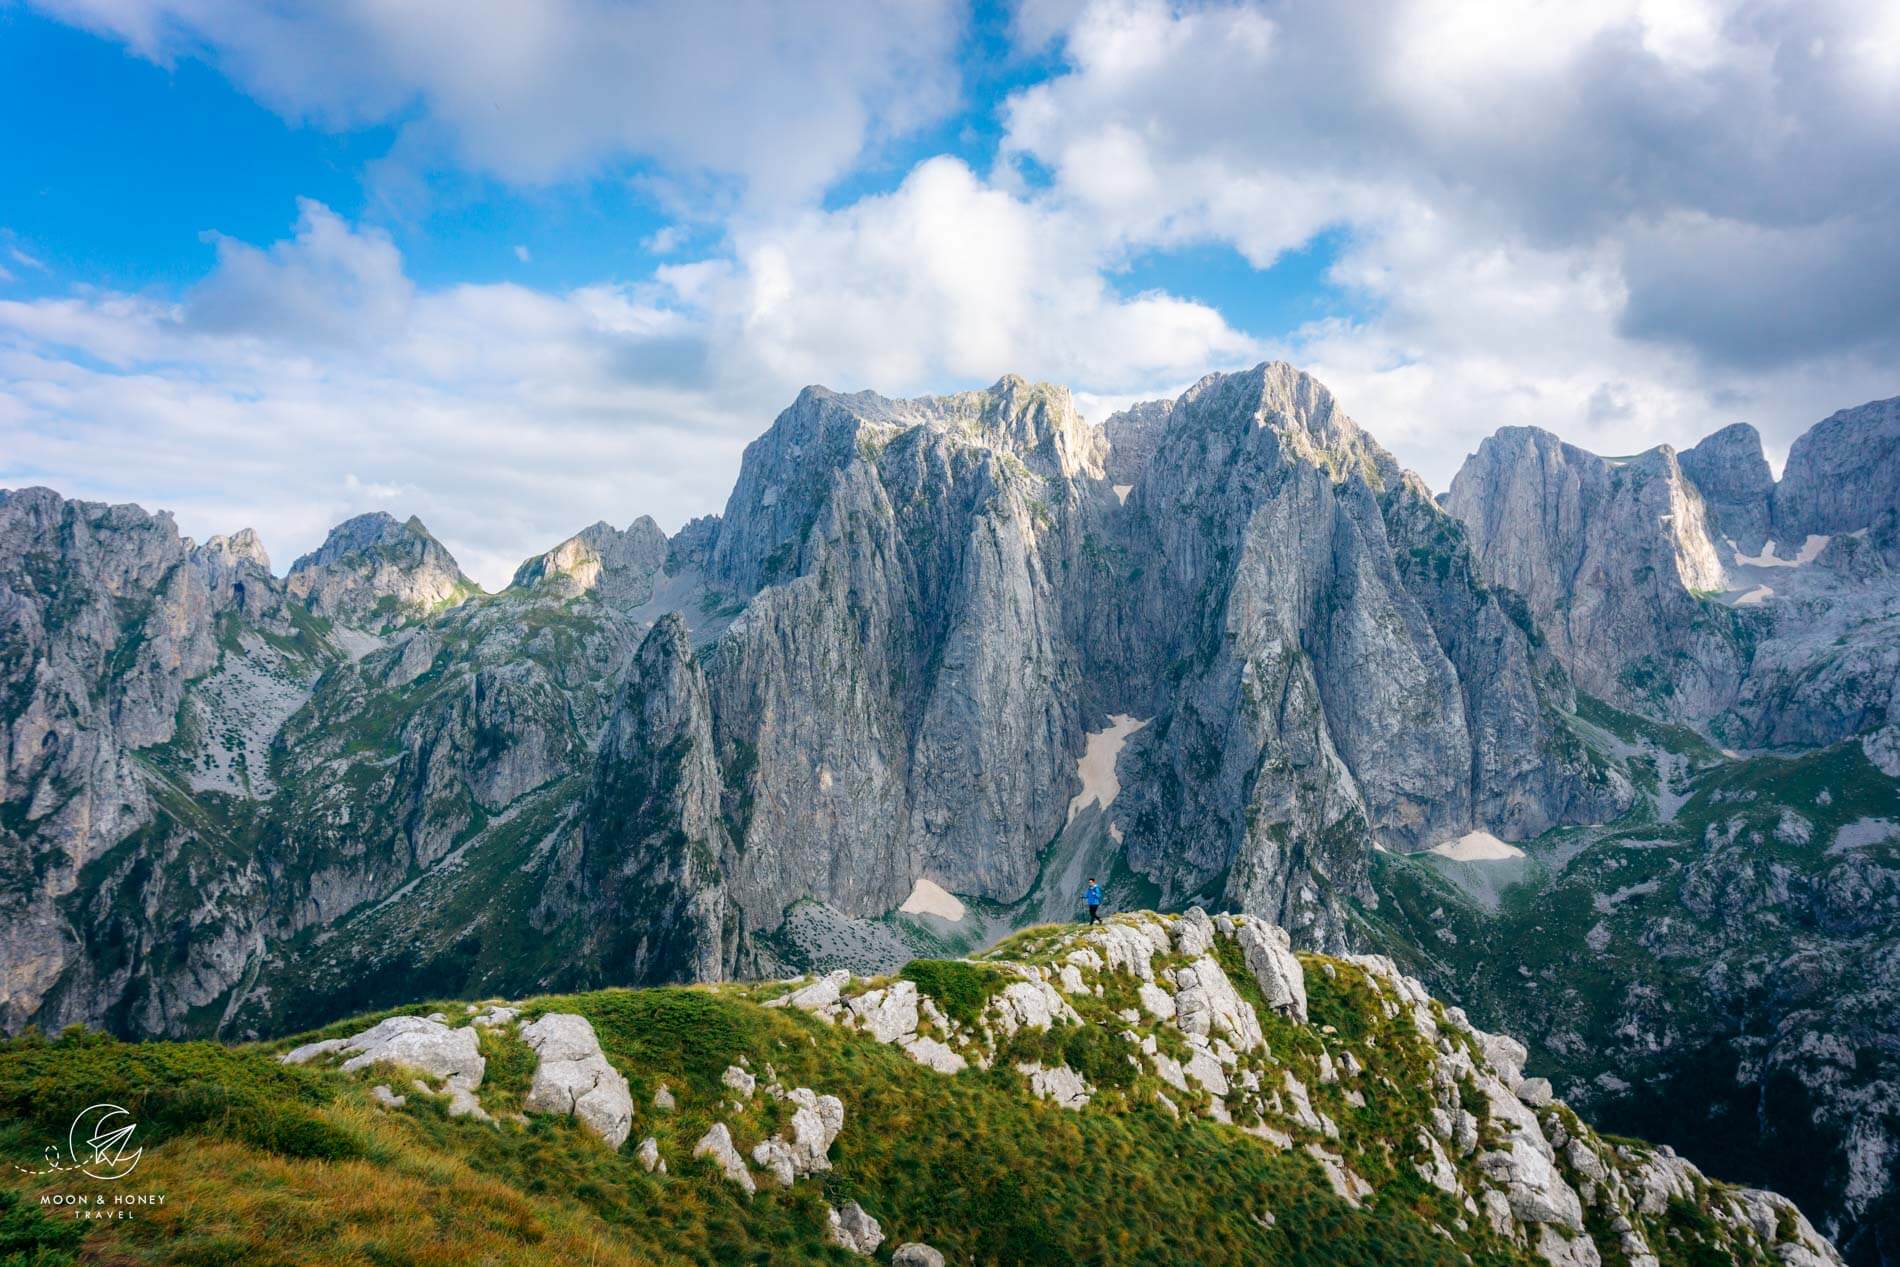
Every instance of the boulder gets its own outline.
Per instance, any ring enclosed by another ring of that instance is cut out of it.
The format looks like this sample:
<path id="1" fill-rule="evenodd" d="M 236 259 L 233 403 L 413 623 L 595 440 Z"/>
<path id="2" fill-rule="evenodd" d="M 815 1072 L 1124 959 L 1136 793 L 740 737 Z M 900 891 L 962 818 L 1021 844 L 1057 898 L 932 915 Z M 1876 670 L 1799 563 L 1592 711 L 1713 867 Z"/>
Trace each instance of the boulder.
<path id="1" fill-rule="evenodd" d="M 873 1255 L 884 1239 L 880 1224 L 855 1201 L 850 1201 L 840 1208 L 833 1208 L 828 1211 L 827 1238 L 829 1242 L 856 1254 L 867 1256 Z"/>
<path id="2" fill-rule="evenodd" d="M 926 1244 L 912 1242 L 901 1244 L 894 1252 L 891 1259 L 892 1267 L 945 1267 L 945 1260 L 943 1254 Z"/>
<path id="3" fill-rule="evenodd" d="M 695 1145 L 692 1154 L 695 1158 L 708 1157 L 718 1165 L 726 1179 L 738 1186 L 749 1196 L 756 1191 L 756 1185 L 742 1158 L 734 1146 L 729 1129 L 724 1123 L 714 1123 Z"/>
<path id="4" fill-rule="evenodd" d="M 633 1107 L 628 1081 L 606 1060 L 591 1024 L 580 1015 L 552 1013 L 523 1028 L 520 1036 L 538 1055 L 537 1067 L 524 1106 L 528 1111 L 570 1115 L 610 1146 L 618 1150 L 630 1133 Z"/>

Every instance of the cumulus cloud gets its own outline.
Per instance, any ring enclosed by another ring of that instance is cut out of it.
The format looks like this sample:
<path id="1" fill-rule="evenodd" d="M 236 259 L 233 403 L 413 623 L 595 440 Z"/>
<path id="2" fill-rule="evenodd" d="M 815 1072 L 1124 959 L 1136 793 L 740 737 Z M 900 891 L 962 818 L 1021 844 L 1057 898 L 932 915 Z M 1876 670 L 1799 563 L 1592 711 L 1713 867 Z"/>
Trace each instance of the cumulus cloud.
<path id="1" fill-rule="evenodd" d="M 1171 6 L 1152 0 L 1037 1 L 1017 15 L 1025 43 L 1060 42 L 1067 69 L 1010 101 L 1003 162 L 1050 172 L 1049 200 L 1130 243 L 1229 242 L 1261 267 L 1330 227 L 1348 244 L 1332 279 L 1358 293 L 1371 315 L 1356 323 L 1325 323 L 1280 342 L 1283 353 L 1331 374 L 1354 411 L 1441 484 L 1476 437 L 1505 422 L 1534 422 L 1624 448 L 1665 438 L 1682 444 L 1739 414 L 1753 416 L 1778 444 L 1834 407 L 1893 392 L 1900 312 L 1892 287 L 1900 206 L 1900 94 L 1890 73 L 1895 25 L 1889 6 L 1662 0 L 1500 6 L 1463 0 L 1392 0 L 1368 5 L 1222 4 Z"/>
<path id="2" fill-rule="evenodd" d="M 647 279 L 549 292 L 508 284 L 418 287 L 390 237 L 306 201 L 285 241 L 259 245 L 216 236 L 216 270 L 175 297 L 90 291 L 0 306 L 0 481 L 173 506 L 198 536 L 253 522 L 286 560 L 346 514 L 380 506 L 419 513 L 487 582 L 586 522 L 652 513 L 669 527 L 720 505 L 744 443 L 806 382 L 900 394 L 968 387 L 1013 371 L 1069 383 L 1091 415 L 1272 354 L 1313 369 L 1372 431 L 1438 487 L 1495 426 L 1540 424 L 1606 453 L 1691 441 L 1739 416 L 1758 423 L 1777 458 L 1798 431 L 1837 407 L 1899 392 L 1900 304 L 1891 285 L 1900 250 L 1900 28 L 1886 7 L 1833 1 L 1603 0 L 1597 4 L 1398 0 L 1352 5 L 1022 0 L 1013 36 L 1060 68 L 1007 99 L 997 161 L 985 172 L 947 155 L 919 160 L 893 189 L 837 204 L 817 197 L 882 143 L 940 116 L 954 103 L 960 11 L 947 0 L 880 6 L 647 3 L 226 5 L 206 0 L 42 0 L 154 60 L 204 56 L 286 117 L 339 127 L 394 120 L 404 131 L 390 162 L 455 161 L 518 183 L 552 182 L 627 159 L 675 221 L 644 244 L 669 260 Z M 1144 251 L 1223 242 L 1263 269 L 1324 233 L 1338 248 L 1329 276 L 1356 314 L 1281 332 L 1239 330 L 1214 307 L 1164 293 L 1121 294 L 1117 271 Z"/>
<path id="3" fill-rule="evenodd" d="M 165 64 L 194 55 L 212 60 L 246 91 L 291 120 L 341 129 L 396 120 L 406 129 L 404 157 L 446 152 L 469 166 L 519 183 L 542 184 L 618 159 L 645 156 L 689 176 L 710 172 L 739 182 L 741 194 L 762 200 L 807 199 L 843 173 L 867 149 L 941 116 L 958 100 L 954 56 L 963 14 L 954 0 L 910 0 L 899 4 L 843 5 L 823 0 L 641 0 L 637 4 L 594 0 L 366 0 L 308 5 L 232 4 L 224 0 L 34 0 L 52 14 L 121 40 L 136 54 Z"/>
<path id="4" fill-rule="evenodd" d="M 1011 369 L 1109 389 L 1191 378 L 1213 361 L 1242 362 L 1258 350 L 1210 308 L 1155 293 L 1124 299 L 1102 280 L 1100 257 L 1061 215 L 987 185 L 959 161 L 926 162 L 894 192 L 833 211 L 737 227 L 732 255 L 667 267 L 649 284 L 584 286 L 556 294 L 510 284 L 418 288 L 389 238 L 305 200 L 290 238 L 262 247 L 218 237 L 218 267 L 177 301 L 98 291 L 0 306 L 0 484 L 48 483 L 69 494 L 168 506 L 195 536 L 255 525 L 277 559 L 292 559 L 347 514 L 383 507 L 419 514 L 481 581 L 502 584 L 521 558 L 600 518 L 621 524 L 648 512 L 669 528 L 722 505 L 743 447 L 806 382 L 898 392 L 990 381 Z"/>
<path id="5" fill-rule="evenodd" d="M 663 269 L 660 276 L 703 311 L 727 355 L 755 360 L 782 382 L 803 377 L 897 385 L 892 390 L 960 386 L 1014 372 L 1111 391 L 1198 374 L 1209 365 L 1243 360 L 1257 348 L 1210 307 L 1156 292 L 1122 299 L 1103 277 L 1106 249 L 1087 222 L 989 185 L 957 159 L 941 157 L 921 163 L 892 194 L 867 198 L 835 213 L 810 213 L 788 224 L 738 226 L 733 261 Z"/>

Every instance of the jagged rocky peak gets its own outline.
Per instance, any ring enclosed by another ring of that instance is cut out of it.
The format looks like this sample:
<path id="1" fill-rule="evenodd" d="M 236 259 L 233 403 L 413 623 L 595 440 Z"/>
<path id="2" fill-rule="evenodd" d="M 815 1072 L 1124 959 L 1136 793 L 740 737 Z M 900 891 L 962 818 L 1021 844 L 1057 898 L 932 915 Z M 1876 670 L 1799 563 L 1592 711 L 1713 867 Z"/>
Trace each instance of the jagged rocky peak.
<path id="1" fill-rule="evenodd" d="M 1106 446 L 1102 437 L 1079 416 L 1067 387 L 1030 381 L 1011 373 L 984 390 L 895 402 L 893 413 L 902 422 L 951 428 L 989 447 L 1013 454 L 1039 473 L 1050 477 L 1099 476 Z"/>
<path id="2" fill-rule="evenodd" d="M 1809 534 L 1829 535 L 1859 531 L 1871 525 L 1884 511 L 1900 503 L 1900 396 L 1836 412 L 1794 441 L 1781 481 L 1774 495 L 1774 521 L 1777 539 L 1799 543 Z"/>
<path id="3" fill-rule="evenodd" d="M 253 529 L 245 528 L 229 536 L 215 535 L 202 544 L 189 547 L 191 561 L 203 577 L 215 607 L 221 612 L 234 610 L 250 617 L 275 623 L 282 615 L 286 589 L 284 583 L 272 574 L 270 561 L 261 540 Z"/>
<path id="4" fill-rule="evenodd" d="M 594 524 L 545 553 L 526 560 L 515 572 L 511 588 L 536 590 L 565 598 L 591 593 L 602 600 L 622 606 L 639 605 L 651 596 L 656 575 L 664 569 L 669 556 L 667 536 L 650 516 L 642 516 L 623 531 L 603 522 Z"/>
<path id="5" fill-rule="evenodd" d="M 1736 423 L 1718 430 L 1679 455 L 1679 464 L 1704 499 L 1715 534 L 1732 541 L 1747 554 L 1755 554 L 1772 533 L 1771 521 L 1775 482 L 1764 454 L 1760 434 L 1748 423 Z"/>
<path id="6" fill-rule="evenodd" d="M 762 437 L 748 446 L 712 552 L 712 572 L 721 582 L 748 593 L 796 569 L 796 556 L 821 507 L 830 498 L 835 474 L 859 458 L 872 458 L 904 433 L 924 429 L 936 436 L 1013 459 L 1035 475 L 1051 479 L 1100 478 L 1105 444 L 1100 434 L 1077 414 L 1067 389 L 1010 375 L 985 389 L 942 396 L 895 400 L 867 391 L 847 395 L 819 386 L 807 387 Z"/>
<path id="7" fill-rule="evenodd" d="M 1134 485 L 1147 469 L 1159 446 L 1174 405 L 1171 399 L 1139 402 L 1105 419 L 1101 429 L 1108 446 L 1104 467 L 1106 476 L 1118 490 Z"/>
<path id="8" fill-rule="evenodd" d="M 1393 457 L 1341 409 L 1331 391 L 1315 377 L 1285 362 L 1264 362 L 1244 372 L 1209 374 L 1184 393 L 1170 413 L 1170 435 L 1186 427 L 1244 423 L 1253 430 L 1272 435 L 1280 461 L 1315 465 L 1338 482 L 1358 473 L 1375 489 L 1397 485 L 1401 471 Z"/>
<path id="9" fill-rule="evenodd" d="M 316 614 L 368 629 L 385 630 L 457 604 L 482 591 L 462 572 L 453 557 L 414 515 L 402 522 L 383 511 L 356 516 L 333 528 L 322 546 L 294 562 L 286 579 L 290 594 L 306 602 Z"/>
<path id="10" fill-rule="evenodd" d="M 721 520 L 719 515 L 704 515 L 688 521 L 669 539 L 664 571 L 674 576 L 690 571 L 703 573 L 710 567 L 719 532 Z"/>

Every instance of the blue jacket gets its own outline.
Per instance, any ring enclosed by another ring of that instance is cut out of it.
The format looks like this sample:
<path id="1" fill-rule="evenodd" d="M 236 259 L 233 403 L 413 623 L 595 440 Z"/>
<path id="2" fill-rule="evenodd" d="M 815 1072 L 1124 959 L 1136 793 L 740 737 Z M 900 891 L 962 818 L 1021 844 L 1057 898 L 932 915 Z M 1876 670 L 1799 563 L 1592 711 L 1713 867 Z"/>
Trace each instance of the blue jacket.
<path id="1" fill-rule="evenodd" d="M 1098 885 L 1092 884 L 1088 886 L 1085 895 L 1085 902 L 1089 905 L 1099 905 L 1101 901 L 1101 891 Z"/>

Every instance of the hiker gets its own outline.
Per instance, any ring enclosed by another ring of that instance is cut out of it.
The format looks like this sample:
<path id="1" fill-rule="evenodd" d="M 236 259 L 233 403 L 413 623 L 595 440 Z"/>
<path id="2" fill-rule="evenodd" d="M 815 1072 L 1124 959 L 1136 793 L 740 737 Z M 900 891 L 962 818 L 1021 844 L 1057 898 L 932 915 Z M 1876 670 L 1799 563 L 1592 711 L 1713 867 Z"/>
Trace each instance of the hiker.
<path id="1" fill-rule="evenodd" d="M 1094 877 L 1090 877 L 1085 894 L 1085 900 L 1088 910 L 1090 924 L 1100 923 L 1098 911 L 1102 898 L 1101 890 Z"/>

